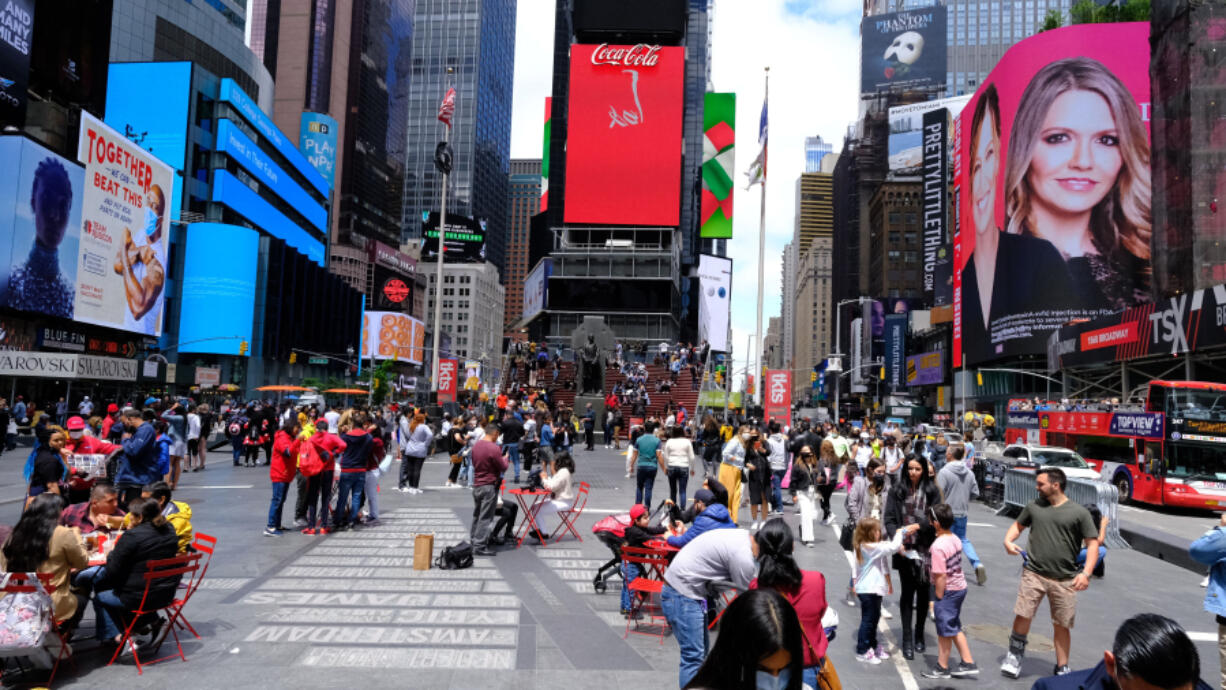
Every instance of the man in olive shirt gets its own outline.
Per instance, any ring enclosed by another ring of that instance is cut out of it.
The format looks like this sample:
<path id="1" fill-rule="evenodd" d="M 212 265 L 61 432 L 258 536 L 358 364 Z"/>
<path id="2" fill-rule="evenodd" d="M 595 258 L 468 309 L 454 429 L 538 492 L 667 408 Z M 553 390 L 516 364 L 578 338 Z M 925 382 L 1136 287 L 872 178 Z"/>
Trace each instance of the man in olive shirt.
<path id="1" fill-rule="evenodd" d="M 1061 469 L 1044 467 L 1036 473 L 1036 489 L 1040 497 L 1025 507 L 1015 523 L 1010 526 L 1003 545 L 1010 555 L 1023 555 L 1024 567 L 1014 610 L 1015 616 L 1007 654 L 1001 667 L 1002 675 L 1015 678 L 1019 675 L 1031 622 L 1044 596 L 1048 598 L 1054 630 L 1053 640 L 1056 652 L 1055 676 L 1068 673 L 1071 635 L 1076 609 L 1076 592 L 1087 589 L 1098 557 L 1098 531 L 1088 510 L 1065 496 L 1066 477 Z M 1028 547 L 1025 551 L 1014 543 L 1026 527 L 1031 529 Z M 1084 542 L 1088 559 L 1079 572 L 1075 561 Z"/>

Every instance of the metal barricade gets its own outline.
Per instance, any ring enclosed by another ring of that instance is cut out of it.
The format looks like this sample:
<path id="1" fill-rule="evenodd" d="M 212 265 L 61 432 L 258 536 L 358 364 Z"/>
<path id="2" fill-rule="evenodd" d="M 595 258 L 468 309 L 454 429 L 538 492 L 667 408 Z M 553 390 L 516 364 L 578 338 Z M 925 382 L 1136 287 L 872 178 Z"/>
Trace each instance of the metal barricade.
<path id="1" fill-rule="evenodd" d="M 1095 505 L 1108 521 L 1104 545 L 1110 548 L 1131 548 L 1119 533 L 1118 512 L 1118 491 L 1115 486 L 1108 482 L 1070 478 L 1066 490 L 1066 497 L 1084 506 Z M 997 513 L 1000 514 L 1012 508 L 1020 509 L 1038 497 L 1035 482 L 1035 472 L 1010 468 L 1004 472 L 1004 504 Z"/>

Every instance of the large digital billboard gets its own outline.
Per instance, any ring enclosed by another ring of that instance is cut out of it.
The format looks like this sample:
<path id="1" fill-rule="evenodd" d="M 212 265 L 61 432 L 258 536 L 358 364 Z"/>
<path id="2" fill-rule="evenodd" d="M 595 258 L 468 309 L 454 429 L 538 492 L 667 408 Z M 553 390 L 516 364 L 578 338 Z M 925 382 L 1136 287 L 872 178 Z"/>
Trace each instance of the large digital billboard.
<path id="1" fill-rule="evenodd" d="M 81 166 L 19 136 L 0 137 L 0 208 L 0 304 L 15 309 L 71 319 L 75 314 L 82 211 L 84 199 L 85 173 Z"/>
<path id="2" fill-rule="evenodd" d="M 34 22 L 35 0 L 7 0 L 0 8 L 0 123 L 22 126 L 24 120 Z"/>
<path id="3" fill-rule="evenodd" d="M 921 9 L 865 17 L 862 21 L 862 63 L 861 92 L 866 94 L 887 91 L 941 87 L 946 84 L 946 46 L 947 16 L 945 7 L 939 5 Z"/>
<path id="4" fill-rule="evenodd" d="M 735 149 L 735 115 L 736 93 L 706 93 L 704 97 L 704 137 L 703 148 L 700 237 L 705 238 L 732 238 Z"/>
<path id="5" fill-rule="evenodd" d="M 1004 356 L 1045 353 L 1047 334 L 1064 323 L 1108 315 L 1151 300 L 1151 196 L 1148 118 L 1150 96 L 1148 23 L 1084 24 L 1043 32 L 1014 46 L 1005 54 L 964 109 L 955 126 L 954 366 L 974 364 Z"/>
<path id="6" fill-rule="evenodd" d="M 634 45 L 571 45 L 564 222 L 653 226 L 674 226 L 678 223 L 681 181 L 681 145 L 683 104 L 684 48 L 642 44 Z"/>
<path id="7" fill-rule="evenodd" d="M 334 187 L 337 152 L 338 122 L 330 116 L 322 113 L 305 111 L 301 114 L 299 140 L 299 147 L 308 160 L 326 180 L 329 187 Z"/>
<path id="8" fill-rule="evenodd" d="M 383 311 L 366 311 L 363 317 L 361 357 L 373 359 L 388 359 L 392 358 L 420 365 L 424 360 L 425 334 L 425 323 L 403 313 Z"/>
<path id="9" fill-rule="evenodd" d="M 899 174 L 919 174 L 924 161 L 924 149 L 923 122 L 925 114 L 940 109 L 946 109 L 955 118 L 972 96 L 967 95 L 950 98 L 927 101 L 889 108 L 888 112 L 889 132 L 887 145 L 889 170 Z"/>
<path id="10" fill-rule="evenodd" d="M 217 130 L 214 149 L 231 157 L 265 187 L 274 193 L 312 224 L 320 234 L 327 231 L 327 207 L 313 197 L 305 190 L 232 121 L 220 118 L 217 122 Z"/>
<path id="11" fill-rule="evenodd" d="M 712 351 L 727 352 L 728 348 L 732 270 L 732 260 L 712 255 L 700 255 L 698 268 L 699 288 L 698 332 L 700 341 L 708 342 Z"/>
<path id="12" fill-rule="evenodd" d="M 457 261 L 461 260 L 482 261 L 485 255 L 486 223 L 484 219 L 477 219 L 456 214 L 448 213 L 446 221 L 447 226 L 444 235 L 445 261 Z M 423 240 L 422 257 L 432 259 L 437 255 L 440 217 L 437 212 L 423 212 L 423 221 L 422 234 Z"/>
<path id="13" fill-rule="evenodd" d="M 527 276 L 524 282 L 522 319 L 526 322 L 543 310 L 547 305 L 549 281 L 552 274 L 552 259 L 545 256 Z"/>
<path id="14" fill-rule="evenodd" d="M 195 223 L 187 227 L 179 318 L 179 352 L 237 355 L 241 340 L 252 341 L 259 251 L 259 232 L 248 228 L 225 224 Z"/>

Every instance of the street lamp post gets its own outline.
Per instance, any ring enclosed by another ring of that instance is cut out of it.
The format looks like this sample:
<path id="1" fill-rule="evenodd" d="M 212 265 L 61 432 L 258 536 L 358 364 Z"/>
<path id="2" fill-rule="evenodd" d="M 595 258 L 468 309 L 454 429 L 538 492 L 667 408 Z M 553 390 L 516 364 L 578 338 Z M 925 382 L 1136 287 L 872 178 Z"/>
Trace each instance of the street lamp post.
<path id="1" fill-rule="evenodd" d="M 835 329 L 836 333 L 835 346 L 835 357 L 839 359 L 841 368 L 841 311 L 842 307 L 848 304 L 860 304 L 868 298 L 862 296 L 854 299 L 840 301 L 836 306 L 835 315 Z M 842 373 L 835 379 L 835 398 L 834 419 L 835 425 L 839 423 Z"/>

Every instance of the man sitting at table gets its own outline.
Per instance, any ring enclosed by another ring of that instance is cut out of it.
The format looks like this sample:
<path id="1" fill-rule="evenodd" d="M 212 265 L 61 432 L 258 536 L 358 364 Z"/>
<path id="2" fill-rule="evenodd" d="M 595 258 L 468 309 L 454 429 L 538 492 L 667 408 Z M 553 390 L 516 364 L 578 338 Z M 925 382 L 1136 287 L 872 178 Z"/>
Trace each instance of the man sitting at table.
<path id="1" fill-rule="evenodd" d="M 731 518 L 728 509 L 725 505 L 716 502 L 715 495 L 708 489 L 701 489 L 695 493 L 694 502 L 703 504 L 707 507 L 693 519 L 693 523 L 684 533 L 668 537 L 667 542 L 670 546 L 681 548 L 703 533 L 721 529 L 736 529 L 737 525 Z"/>
<path id="2" fill-rule="evenodd" d="M 192 511 L 188 503 L 172 500 L 172 491 L 169 484 L 164 481 L 158 481 L 146 485 L 141 493 L 142 498 L 151 498 L 157 501 L 162 510 L 161 514 L 174 529 L 178 539 L 178 550 L 180 554 L 186 552 L 193 540 L 193 528 L 191 523 Z"/>
<path id="3" fill-rule="evenodd" d="M 66 527 L 77 527 L 83 535 L 95 532 L 108 533 L 120 527 L 126 514 L 118 505 L 118 491 L 111 484 L 96 484 L 90 491 L 89 500 L 68 506 L 61 514 L 59 524 Z"/>

